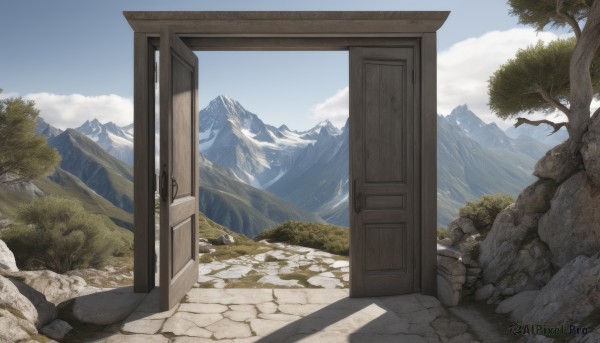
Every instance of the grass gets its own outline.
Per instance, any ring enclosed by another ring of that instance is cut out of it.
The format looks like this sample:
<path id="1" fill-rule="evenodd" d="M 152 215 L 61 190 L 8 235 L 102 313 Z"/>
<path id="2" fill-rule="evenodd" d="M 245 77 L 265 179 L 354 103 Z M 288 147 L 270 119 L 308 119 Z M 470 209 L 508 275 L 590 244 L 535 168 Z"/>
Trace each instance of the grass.
<path id="1" fill-rule="evenodd" d="M 348 228 L 340 227 L 331 225 L 293 221 L 287 221 L 272 229 L 266 230 L 260 233 L 255 239 L 257 241 L 265 239 L 272 241 L 283 242 L 296 245 L 313 248 L 329 252 L 333 254 L 349 256 L 349 232 Z"/>

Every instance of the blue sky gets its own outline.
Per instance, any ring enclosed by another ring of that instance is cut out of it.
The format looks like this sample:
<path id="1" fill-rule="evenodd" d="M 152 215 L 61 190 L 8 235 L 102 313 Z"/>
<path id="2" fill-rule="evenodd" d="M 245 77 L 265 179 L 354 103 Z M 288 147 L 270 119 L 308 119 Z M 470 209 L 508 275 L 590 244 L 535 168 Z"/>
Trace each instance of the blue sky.
<path id="1" fill-rule="evenodd" d="M 536 34 L 531 29 L 518 25 L 516 18 L 509 16 L 505 1 L 458 0 L 402 1 L 373 0 L 365 1 L 331 0 L 309 1 L 238 1 L 72 0 L 53 1 L 39 0 L 3 0 L 0 5 L 0 88 L 4 89 L 3 96 L 20 95 L 36 101 L 46 120 L 61 128 L 78 126 L 87 119 L 98 117 L 102 122 L 111 120 L 122 126 L 132 121 L 133 69 L 133 34 L 121 12 L 125 10 L 392 10 L 451 10 L 450 17 L 438 33 L 439 113 L 446 114 L 455 106 L 466 103 L 487 121 L 496 120 L 487 108 L 485 83 L 490 73 L 520 48 L 533 44 L 539 39 L 548 40 L 557 38 L 553 33 Z M 323 119 L 330 119 L 338 125 L 343 122 L 348 82 L 347 52 L 308 53 L 304 52 L 204 52 L 200 54 L 200 101 L 202 106 L 218 94 L 227 94 L 271 124 L 278 125 L 285 123 L 293 129 L 307 129 Z"/>

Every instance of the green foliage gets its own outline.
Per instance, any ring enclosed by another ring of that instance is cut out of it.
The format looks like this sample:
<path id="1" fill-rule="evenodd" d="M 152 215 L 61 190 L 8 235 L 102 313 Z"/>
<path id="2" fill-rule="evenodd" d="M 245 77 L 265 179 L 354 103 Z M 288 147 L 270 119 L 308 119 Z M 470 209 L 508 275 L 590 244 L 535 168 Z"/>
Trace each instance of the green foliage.
<path id="1" fill-rule="evenodd" d="M 266 230 L 260 233 L 254 240 L 259 240 L 266 239 L 319 249 L 335 254 L 348 256 L 349 252 L 349 232 L 348 228 L 339 227 L 331 225 L 293 221 L 287 221 L 272 229 Z"/>
<path id="2" fill-rule="evenodd" d="M 498 116 L 505 119 L 513 117 L 523 113 L 538 111 L 549 113 L 555 110 L 555 106 L 548 101 L 547 97 L 560 102 L 565 106 L 568 102 L 570 92 L 569 69 L 570 59 L 576 43 L 575 38 L 552 41 L 546 45 L 540 41 L 534 46 L 530 46 L 525 49 L 520 49 L 515 58 L 511 59 L 501 66 L 489 79 L 488 93 L 490 97 L 489 106 Z M 594 91 L 597 95 L 600 91 L 600 53 L 597 53 L 590 70 Z"/>
<path id="3" fill-rule="evenodd" d="M 567 24 L 566 20 L 567 16 L 578 22 L 587 17 L 587 12 L 595 0 L 580 1 L 582 0 L 565 0 L 561 2 L 562 4 L 561 8 L 557 11 L 557 5 L 558 1 L 554 0 L 509 0 L 508 3 L 511 8 L 510 14 L 518 17 L 521 24 L 529 25 L 534 27 L 539 31 L 543 30 L 546 26 L 557 27 L 563 27 Z"/>
<path id="4" fill-rule="evenodd" d="M 437 238 L 441 240 L 442 239 L 446 238 L 448 236 L 448 232 L 447 228 L 442 227 L 438 227 L 437 230 Z"/>
<path id="5" fill-rule="evenodd" d="M 1 183 L 29 181 L 49 173 L 59 161 L 60 157 L 56 150 L 48 146 L 46 139 L 35 131 L 39 112 L 32 101 L 25 101 L 21 98 L 9 98 L 0 100 L 0 176 L 7 176 Z"/>
<path id="6" fill-rule="evenodd" d="M 84 210 L 80 203 L 71 199 L 48 196 L 34 200 L 31 204 L 21 207 L 18 216 L 22 223 L 2 232 L 2 238 L 13 252 L 20 268 L 29 269 L 49 269 L 59 273 L 63 273 L 73 269 L 91 267 L 101 267 L 110 256 L 122 256 L 131 254 L 132 246 L 132 236 L 130 232 L 111 228 L 110 220 L 106 217 L 90 213 Z"/>
<path id="7" fill-rule="evenodd" d="M 479 229 L 491 226 L 497 215 L 508 206 L 514 202 L 514 200 L 510 195 L 504 194 L 492 194 L 490 195 L 484 195 L 474 202 L 467 202 L 467 204 L 459 210 L 459 215 L 472 220 L 475 226 Z"/>

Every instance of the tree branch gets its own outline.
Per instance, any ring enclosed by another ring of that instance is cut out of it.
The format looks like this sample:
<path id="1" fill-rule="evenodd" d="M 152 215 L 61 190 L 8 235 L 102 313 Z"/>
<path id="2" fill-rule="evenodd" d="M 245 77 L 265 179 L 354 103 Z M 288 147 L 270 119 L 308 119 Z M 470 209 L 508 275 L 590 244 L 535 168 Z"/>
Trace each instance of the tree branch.
<path id="1" fill-rule="evenodd" d="M 554 134 L 562 128 L 568 126 L 567 122 L 564 122 L 556 123 L 545 119 L 541 120 L 535 120 L 533 121 L 526 118 L 519 117 L 518 119 L 517 117 L 517 123 L 515 123 L 514 127 L 516 128 L 524 124 L 528 124 L 534 126 L 538 126 L 541 124 L 546 124 L 552 126 L 555 130 L 548 135 L 550 135 Z"/>
<path id="2" fill-rule="evenodd" d="M 567 12 L 562 10 L 563 6 L 564 0 L 557 0 L 556 3 L 556 20 L 559 21 L 561 20 L 567 23 L 572 29 L 577 39 L 580 37 L 581 33 L 581 29 L 576 19 L 571 15 Z"/>
<path id="3" fill-rule="evenodd" d="M 547 102 L 554 107 L 562 112 L 569 117 L 571 113 L 571 111 L 564 105 L 559 101 L 551 96 L 539 85 L 535 85 L 535 91 L 539 93 L 546 102 Z"/>

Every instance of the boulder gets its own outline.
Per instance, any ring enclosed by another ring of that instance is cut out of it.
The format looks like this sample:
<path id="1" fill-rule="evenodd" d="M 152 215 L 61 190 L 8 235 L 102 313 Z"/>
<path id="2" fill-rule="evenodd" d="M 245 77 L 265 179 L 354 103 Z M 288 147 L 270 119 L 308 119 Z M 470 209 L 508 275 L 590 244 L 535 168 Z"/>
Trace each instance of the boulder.
<path id="1" fill-rule="evenodd" d="M 57 273 L 47 270 L 42 270 L 38 271 L 22 271 L 5 274 L 20 279 L 26 284 L 45 295 L 46 299 L 56 305 L 66 300 L 79 296 L 92 293 L 99 291 L 97 288 L 88 286 L 84 279 L 78 276 L 71 276 Z"/>
<path id="2" fill-rule="evenodd" d="M 80 322 L 98 325 L 110 325 L 124 320 L 128 315 L 134 311 L 147 294 L 143 293 L 134 293 L 132 287 L 124 287 L 78 297 L 75 300 L 73 307 L 73 314 Z"/>
<path id="3" fill-rule="evenodd" d="M 202 253 L 211 253 L 212 248 L 212 244 L 203 242 L 200 242 L 199 245 L 199 252 Z"/>
<path id="4" fill-rule="evenodd" d="M 35 307 L 27 297 L 20 293 L 19 289 L 15 286 L 11 280 L 0 275 L 0 309 L 12 309 L 12 313 L 16 312 L 20 314 L 22 319 L 23 319 L 35 326 L 38 321 L 38 313 Z"/>
<path id="5" fill-rule="evenodd" d="M 548 246 L 553 255 L 552 262 L 556 267 L 562 267 L 578 255 L 590 256 L 600 250 L 600 211 L 598 207 L 600 203 L 600 187 L 593 184 L 586 176 L 586 172 L 579 172 L 560 185 L 552 201 L 550 210 L 540 219 L 538 229 L 539 236 Z"/>
<path id="6" fill-rule="evenodd" d="M 28 341 L 31 335 L 38 334 L 34 324 L 25 319 L 21 318 L 7 310 L 0 307 L 0 342 L 13 342 Z"/>
<path id="7" fill-rule="evenodd" d="M 24 283 L 18 280 L 14 279 L 9 280 L 16 286 L 20 293 L 28 299 L 32 303 L 36 310 L 38 319 L 35 323 L 36 327 L 39 328 L 56 319 L 58 315 L 58 311 L 56 307 L 53 303 L 47 301 L 46 297 L 41 293 Z"/>
<path id="8" fill-rule="evenodd" d="M 0 240 L 0 270 L 9 271 L 15 272 L 20 270 L 17 267 L 14 255 L 8 247 L 4 241 Z"/>
<path id="9" fill-rule="evenodd" d="M 219 236 L 216 241 L 218 245 L 231 245 L 235 243 L 235 241 L 234 237 L 228 234 L 224 234 L 220 236 Z"/>
<path id="10" fill-rule="evenodd" d="M 450 306 L 457 306 L 462 296 L 462 288 L 466 278 L 466 269 L 463 263 L 459 259 L 438 254 L 437 259 L 438 263 L 437 278 L 437 284 L 438 298 L 443 305 Z"/>
<path id="11" fill-rule="evenodd" d="M 591 182 L 600 188 L 600 115 L 597 115 L 595 119 L 590 126 L 588 131 L 583 137 L 581 150 L 580 151 L 582 155 L 583 161 L 586 171 L 586 173 Z"/>
<path id="12" fill-rule="evenodd" d="M 568 325 L 575 323 L 585 323 L 595 315 L 600 307 L 600 289 L 599 285 L 600 275 L 600 252 L 590 257 L 581 255 L 573 259 L 557 272 L 548 283 L 540 291 L 523 313 L 513 311 L 511 315 L 514 319 L 527 323 L 543 323 L 548 326 Z"/>
<path id="13" fill-rule="evenodd" d="M 535 165 L 533 174 L 538 177 L 544 179 L 551 179 L 559 183 L 562 182 L 583 168 L 581 168 L 582 161 L 571 153 L 569 148 L 570 140 L 558 145 L 547 152 Z"/>
<path id="14" fill-rule="evenodd" d="M 73 328 L 70 324 L 60 319 L 56 319 L 49 324 L 43 327 L 39 332 L 52 339 L 58 340 L 62 340 Z"/>
<path id="15" fill-rule="evenodd" d="M 462 232 L 466 234 L 475 233 L 477 230 L 472 220 L 467 218 L 461 217 L 459 217 L 459 218 L 455 220 L 448 225 L 448 230 L 451 231 L 456 228 L 460 228 Z"/>
<path id="16" fill-rule="evenodd" d="M 540 291 L 538 290 L 533 290 L 529 291 L 524 291 L 504 300 L 500 302 L 495 311 L 496 313 L 503 314 L 514 312 L 516 316 L 522 316 L 532 305 L 534 300 Z"/>
<path id="17" fill-rule="evenodd" d="M 476 290 L 474 296 L 475 300 L 479 301 L 486 300 L 491 296 L 495 289 L 494 285 L 492 284 L 486 284 Z"/>

